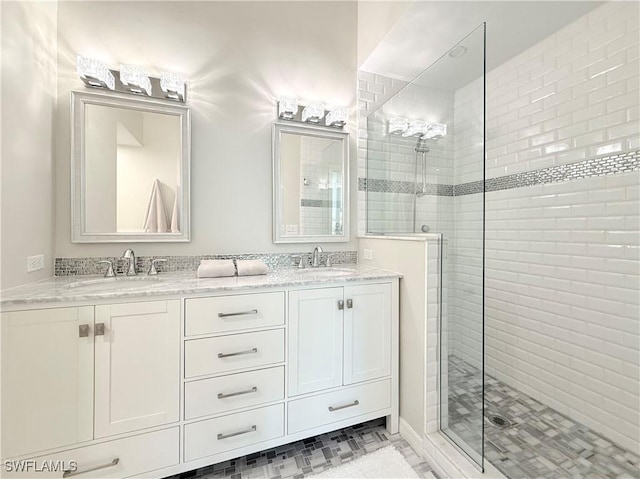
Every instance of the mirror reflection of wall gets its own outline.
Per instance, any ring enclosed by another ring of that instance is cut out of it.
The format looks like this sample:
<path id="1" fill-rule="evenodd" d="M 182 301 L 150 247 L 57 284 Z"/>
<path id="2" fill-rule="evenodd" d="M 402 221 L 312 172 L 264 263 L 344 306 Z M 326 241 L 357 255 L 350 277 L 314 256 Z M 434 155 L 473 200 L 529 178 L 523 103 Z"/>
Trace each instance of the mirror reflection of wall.
<path id="1" fill-rule="evenodd" d="M 283 133 L 281 139 L 281 179 L 282 201 L 282 235 L 287 236 L 310 236 L 341 235 L 343 231 L 342 204 L 343 152 L 342 141 L 334 139 Z"/>
<path id="2" fill-rule="evenodd" d="M 180 165 L 181 149 L 180 120 L 178 116 L 97 105 L 87 104 L 85 111 L 85 227 L 88 233 L 156 233 L 179 232 L 178 203 L 180 184 Z"/>

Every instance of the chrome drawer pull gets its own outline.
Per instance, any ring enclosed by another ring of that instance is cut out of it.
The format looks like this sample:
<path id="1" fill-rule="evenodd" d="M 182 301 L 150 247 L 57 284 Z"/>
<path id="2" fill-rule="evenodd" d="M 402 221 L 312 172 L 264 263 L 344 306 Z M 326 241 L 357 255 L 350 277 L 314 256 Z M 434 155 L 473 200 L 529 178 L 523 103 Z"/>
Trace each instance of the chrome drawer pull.
<path id="1" fill-rule="evenodd" d="M 241 312 L 229 313 L 218 313 L 218 317 L 222 318 L 227 317 L 237 316 L 258 314 L 258 310 L 257 309 L 253 309 L 253 310 Z"/>
<path id="2" fill-rule="evenodd" d="M 219 398 L 217 399 L 223 399 L 237 396 L 252 393 L 257 392 L 257 387 L 253 387 L 247 390 L 231 393 L 218 393 L 217 397 Z"/>
<path id="3" fill-rule="evenodd" d="M 244 351 L 237 352 L 231 353 L 218 353 L 218 358 L 223 358 L 236 356 L 250 354 L 256 353 L 258 352 L 257 348 L 252 348 L 252 349 Z"/>
<path id="4" fill-rule="evenodd" d="M 333 412 L 347 408 L 359 405 L 359 401 L 357 400 L 356 399 L 353 403 L 341 406 L 335 407 L 331 406 L 327 409 L 331 412 Z"/>
<path id="5" fill-rule="evenodd" d="M 64 470 L 62 477 L 65 478 L 87 473 L 106 468 L 118 465 L 120 461 L 120 458 L 115 458 L 109 463 L 93 467 L 88 469 L 82 470 Z"/>
<path id="6" fill-rule="evenodd" d="M 352 309 L 353 307 L 353 300 L 351 299 L 347 299 L 346 304 L 348 309 Z"/>
<path id="7" fill-rule="evenodd" d="M 338 310 L 344 310 L 344 301 L 342 300 L 338 300 Z"/>
<path id="8" fill-rule="evenodd" d="M 253 432 L 257 430 L 257 426 L 253 425 L 251 428 L 241 431 L 233 433 L 225 434 L 217 434 L 217 439 L 220 440 L 229 438 L 248 433 Z"/>

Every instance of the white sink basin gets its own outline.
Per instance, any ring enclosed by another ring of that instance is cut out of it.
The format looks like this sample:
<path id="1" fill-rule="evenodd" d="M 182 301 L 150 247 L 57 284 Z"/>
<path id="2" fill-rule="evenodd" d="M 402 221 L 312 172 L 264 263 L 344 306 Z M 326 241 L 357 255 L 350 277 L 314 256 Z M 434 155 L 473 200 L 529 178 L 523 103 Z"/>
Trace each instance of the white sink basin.
<path id="1" fill-rule="evenodd" d="M 330 268 L 310 268 L 298 271 L 298 275 L 299 274 L 305 277 L 322 278 L 336 278 L 354 275 L 358 270 L 347 268 Z"/>
<path id="2" fill-rule="evenodd" d="M 97 292 L 105 288 L 134 289 L 144 288 L 150 285 L 157 284 L 160 278 L 156 276 L 124 276 L 120 277 L 114 277 L 75 281 L 64 286 L 67 289 L 77 291 Z"/>

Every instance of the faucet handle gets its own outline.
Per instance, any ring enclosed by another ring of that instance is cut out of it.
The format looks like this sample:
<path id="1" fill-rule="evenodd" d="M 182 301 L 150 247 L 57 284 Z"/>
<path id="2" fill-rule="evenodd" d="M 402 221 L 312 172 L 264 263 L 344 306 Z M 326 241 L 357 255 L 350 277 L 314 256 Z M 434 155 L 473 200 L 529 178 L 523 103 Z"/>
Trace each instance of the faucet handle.
<path id="1" fill-rule="evenodd" d="M 332 260 L 331 258 L 336 256 L 338 254 L 334 253 L 327 253 L 325 262 L 325 266 L 327 267 L 331 267 L 332 265 Z"/>
<path id="2" fill-rule="evenodd" d="M 161 258 L 157 258 L 159 259 L 153 259 L 151 262 L 150 269 L 149 267 L 148 275 L 157 275 L 158 273 L 157 269 L 156 267 L 158 263 L 163 263 L 167 262 L 167 259 Z"/>
<path id="3" fill-rule="evenodd" d="M 106 278 L 111 277 L 115 277 L 116 275 L 113 268 L 113 262 L 109 260 L 101 260 L 103 261 L 99 261 L 95 264 L 108 264 L 108 266 L 104 274 L 105 279 Z"/>
<path id="4" fill-rule="evenodd" d="M 295 259 L 297 259 L 297 263 L 293 265 L 295 265 L 298 269 L 304 269 L 305 267 L 303 260 L 303 256 L 301 255 L 293 255 L 291 256 Z"/>

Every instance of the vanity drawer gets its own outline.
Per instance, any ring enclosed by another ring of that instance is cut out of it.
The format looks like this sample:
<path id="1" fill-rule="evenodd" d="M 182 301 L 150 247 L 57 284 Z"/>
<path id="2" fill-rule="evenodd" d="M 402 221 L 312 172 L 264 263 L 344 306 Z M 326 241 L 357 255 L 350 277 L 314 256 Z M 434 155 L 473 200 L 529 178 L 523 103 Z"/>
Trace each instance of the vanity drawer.
<path id="1" fill-rule="evenodd" d="M 262 408 L 186 425 L 184 433 L 184 460 L 189 461 L 262 442 L 284 436 L 284 404 L 279 404 L 273 406 Z"/>
<path id="2" fill-rule="evenodd" d="M 389 408 L 391 407 L 391 380 L 385 380 L 353 387 L 345 388 L 329 393 L 289 402 L 288 409 L 288 433 L 291 434 L 327 424 Z"/>
<path id="3" fill-rule="evenodd" d="M 284 366 L 278 367 L 189 382 L 185 384 L 185 419 L 192 419 L 203 416 L 221 413 L 241 408 L 253 406 L 284 399 Z"/>
<path id="4" fill-rule="evenodd" d="M 284 292 L 262 293 L 224 296 L 216 297 L 187 299 L 185 302 L 186 306 L 185 323 L 185 335 L 189 336 L 194 335 L 227 332 L 253 328 L 283 325 L 285 316 L 284 309 Z"/>
<path id="5" fill-rule="evenodd" d="M 189 340 L 185 342 L 185 374 L 187 378 L 205 375 L 222 373 L 245 368 L 260 367 L 284 361 L 284 329 L 239 334 L 210 338 Z"/>
<path id="6" fill-rule="evenodd" d="M 42 456 L 35 458 L 35 467 L 42 469 L 45 464 L 53 465 L 64 464 L 61 468 L 73 471 L 72 464 L 77 464 L 77 470 L 66 476 L 71 478 L 77 475 L 80 478 L 117 478 L 133 476 L 179 464 L 179 427 L 174 427 L 169 429 L 143 434 L 103 443 L 69 450 L 54 454 Z M 34 473 L 34 469 L 21 473 L 3 471 L 3 477 L 46 478 L 63 478 L 63 470 Z"/>

